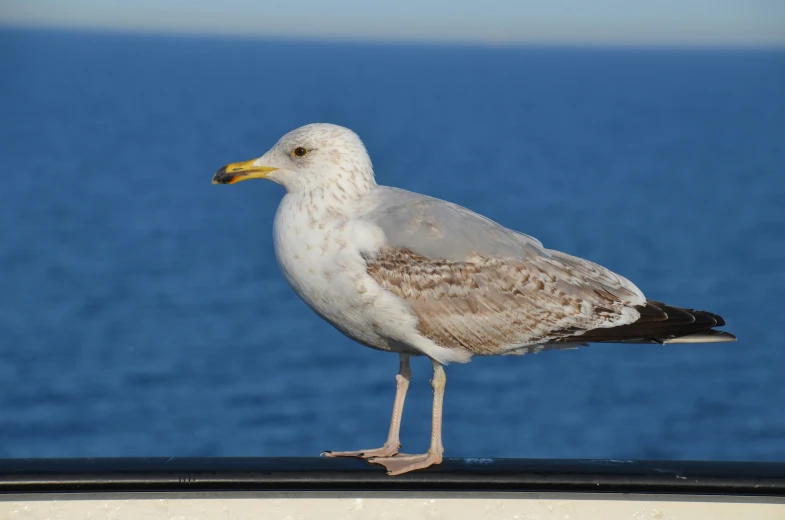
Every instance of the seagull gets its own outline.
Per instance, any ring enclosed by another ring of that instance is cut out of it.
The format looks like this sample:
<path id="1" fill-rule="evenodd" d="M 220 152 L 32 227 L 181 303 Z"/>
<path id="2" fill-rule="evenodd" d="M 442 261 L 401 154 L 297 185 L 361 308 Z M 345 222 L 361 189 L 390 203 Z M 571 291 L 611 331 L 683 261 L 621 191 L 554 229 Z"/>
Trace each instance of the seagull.
<path id="1" fill-rule="evenodd" d="M 474 356 L 529 354 L 552 349 L 569 349 L 595 342 L 668 344 L 736 341 L 734 335 L 714 329 L 726 323 L 716 314 L 668 305 L 648 299 L 633 282 L 593 262 L 546 248 L 535 238 L 507 228 L 464 207 L 435 198 L 376 183 L 371 159 L 358 135 L 345 127 L 317 122 L 290 131 L 260 158 L 222 166 L 213 177 L 213 184 L 231 184 L 250 179 L 269 179 L 287 189 L 275 216 L 273 230 L 276 258 L 289 285 L 318 315 L 348 337 L 365 346 L 400 355 L 392 417 L 386 442 L 381 448 L 323 453 L 328 457 L 359 457 L 384 466 L 392 476 L 442 463 L 442 412 L 446 378 L 444 366 L 452 362 L 466 363 Z M 428 356 L 433 366 L 432 441 L 426 454 L 400 454 L 399 434 L 404 403 L 411 377 L 410 356 Z"/>

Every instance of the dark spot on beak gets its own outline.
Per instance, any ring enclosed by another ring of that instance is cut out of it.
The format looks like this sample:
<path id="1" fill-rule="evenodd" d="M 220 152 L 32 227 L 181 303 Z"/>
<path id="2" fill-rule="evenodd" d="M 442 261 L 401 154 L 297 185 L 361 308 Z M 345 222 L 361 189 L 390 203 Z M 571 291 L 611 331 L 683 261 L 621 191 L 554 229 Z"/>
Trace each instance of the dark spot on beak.
<path id="1" fill-rule="evenodd" d="M 213 177 L 212 182 L 222 184 L 226 182 L 225 178 L 227 169 L 226 166 L 224 166 L 218 170 Z"/>
<path id="2" fill-rule="evenodd" d="M 240 174 L 234 173 L 227 173 L 227 167 L 223 165 L 215 174 L 212 180 L 213 184 L 227 184 L 231 182 L 235 178 L 239 175 L 243 175 L 241 172 Z"/>

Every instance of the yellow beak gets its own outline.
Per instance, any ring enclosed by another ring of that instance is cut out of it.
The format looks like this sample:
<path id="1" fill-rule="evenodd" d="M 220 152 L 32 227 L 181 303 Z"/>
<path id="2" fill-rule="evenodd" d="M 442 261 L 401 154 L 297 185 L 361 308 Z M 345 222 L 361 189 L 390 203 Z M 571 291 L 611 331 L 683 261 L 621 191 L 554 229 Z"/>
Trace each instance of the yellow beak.
<path id="1" fill-rule="evenodd" d="M 258 166 L 254 165 L 255 159 L 250 161 L 232 163 L 228 164 L 217 171 L 212 180 L 212 184 L 231 184 L 242 181 L 257 178 L 266 178 L 270 172 L 274 171 L 278 168 L 263 166 Z"/>

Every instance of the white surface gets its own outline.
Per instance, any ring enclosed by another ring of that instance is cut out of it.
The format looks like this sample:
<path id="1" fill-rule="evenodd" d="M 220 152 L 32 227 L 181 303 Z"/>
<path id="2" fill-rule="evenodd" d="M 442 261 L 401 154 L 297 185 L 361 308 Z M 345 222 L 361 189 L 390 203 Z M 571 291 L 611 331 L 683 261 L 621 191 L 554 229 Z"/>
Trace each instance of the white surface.
<path id="1" fill-rule="evenodd" d="M 0 495 L 0 520 L 141 520 L 222 520 L 377 519 L 392 519 L 552 520 L 785 520 L 785 498 L 713 497 L 695 497 L 672 495 L 617 495 L 509 493 L 288 493 L 235 492 L 231 493 L 159 493 L 30 495 Z"/>

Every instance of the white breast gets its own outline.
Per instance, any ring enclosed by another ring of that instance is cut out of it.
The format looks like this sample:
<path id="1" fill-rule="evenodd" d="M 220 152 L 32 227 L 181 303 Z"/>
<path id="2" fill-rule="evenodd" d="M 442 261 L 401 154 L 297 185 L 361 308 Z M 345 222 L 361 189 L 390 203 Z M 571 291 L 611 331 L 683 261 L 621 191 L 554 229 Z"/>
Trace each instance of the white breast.
<path id="1" fill-rule="evenodd" d="M 381 289 L 367 274 L 361 251 L 377 248 L 372 242 L 384 239 L 380 231 L 375 232 L 370 225 L 355 221 L 339 213 L 321 214 L 308 204 L 304 197 L 289 194 L 284 197 L 278 209 L 274 225 L 274 235 L 276 255 L 283 274 L 296 293 L 318 314 L 345 334 L 366 345 L 386 350 L 390 349 L 388 342 L 379 335 L 373 309 L 378 301 Z"/>
<path id="2" fill-rule="evenodd" d="M 472 355 L 467 351 L 441 347 L 419 333 L 417 319 L 408 303 L 382 287 L 367 274 L 363 253 L 375 253 L 385 244 L 384 232 L 377 225 L 336 212 L 326 212 L 312 204 L 313 198 L 307 199 L 299 195 L 286 194 L 280 205 L 274 223 L 275 249 L 279 264 L 288 282 L 301 298 L 319 315 L 349 337 L 367 346 L 381 350 L 424 354 L 442 363 L 468 361 Z"/>

